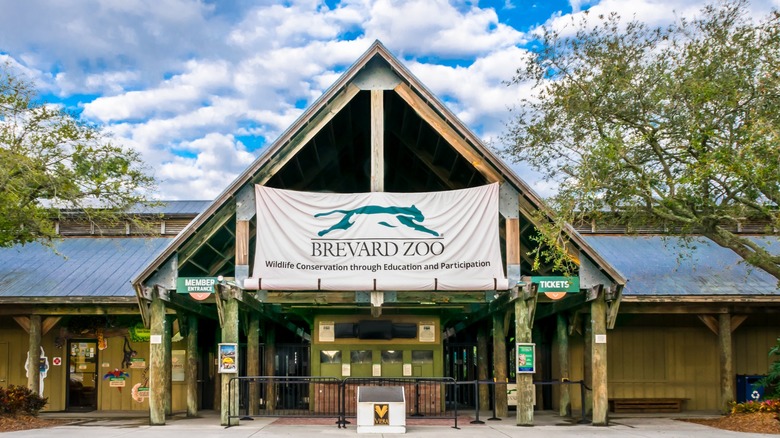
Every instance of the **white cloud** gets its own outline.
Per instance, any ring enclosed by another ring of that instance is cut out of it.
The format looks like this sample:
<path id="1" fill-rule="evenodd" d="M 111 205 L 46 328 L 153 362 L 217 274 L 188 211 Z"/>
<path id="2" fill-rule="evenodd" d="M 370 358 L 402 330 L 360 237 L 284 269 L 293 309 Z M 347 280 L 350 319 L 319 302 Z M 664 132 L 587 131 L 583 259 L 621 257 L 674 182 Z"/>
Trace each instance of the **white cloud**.
<path id="1" fill-rule="evenodd" d="M 530 5 L 506 0 L 498 11 L 467 0 L 343 0 L 333 7 L 320 0 L 256 1 L 158 0 L 86 0 L 65 3 L 58 0 L 29 0 L 15 2 L 0 15 L 0 60 L 8 60 L 41 86 L 43 92 L 61 97 L 67 104 L 82 107 L 84 117 L 106 124 L 118 141 L 138 151 L 161 180 L 160 198 L 209 198 L 215 196 L 259 154 L 258 145 L 270 144 L 378 38 L 395 54 L 478 135 L 495 143 L 511 114 L 506 110 L 531 93 L 528 84 L 508 87 L 502 82 L 510 79 L 526 52 L 521 48 L 527 36 L 498 17 L 511 10 L 513 24 Z M 673 18 L 672 11 L 698 11 L 702 3 L 679 0 L 601 0 L 568 0 L 575 11 L 588 6 L 592 12 L 614 11 L 658 23 Z M 764 0 L 752 5 L 758 11 L 766 11 L 770 3 L 780 7 L 780 0 Z M 555 27 L 568 23 L 569 15 L 549 19 Z M 240 140 L 248 136 L 257 137 L 257 144 L 244 145 Z M 531 183 L 536 179 L 527 169 L 519 168 Z M 551 188 L 540 183 L 542 193 Z"/>
<path id="2" fill-rule="evenodd" d="M 414 0 L 410 1 L 390 0 L 378 0 L 371 8 L 369 20 L 365 24 L 366 36 L 384 41 L 391 49 L 399 51 L 403 54 L 412 53 L 419 55 L 435 55 L 445 57 L 471 56 L 518 44 L 522 41 L 522 33 L 498 21 L 498 17 L 493 9 L 480 9 L 474 6 L 464 12 L 443 0 Z"/>

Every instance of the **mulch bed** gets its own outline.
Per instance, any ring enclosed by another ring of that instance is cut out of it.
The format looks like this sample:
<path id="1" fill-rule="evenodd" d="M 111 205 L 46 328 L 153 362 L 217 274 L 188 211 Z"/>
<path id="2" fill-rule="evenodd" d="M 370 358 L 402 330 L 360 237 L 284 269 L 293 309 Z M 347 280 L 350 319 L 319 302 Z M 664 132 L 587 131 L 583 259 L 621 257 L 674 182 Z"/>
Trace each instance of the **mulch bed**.
<path id="1" fill-rule="evenodd" d="M 747 414 L 734 414 L 712 419 L 688 419 L 682 420 L 689 422 L 732 431 L 753 433 L 774 434 L 780 434 L 780 422 L 777 417 L 777 413 L 749 413 Z"/>
<path id="2" fill-rule="evenodd" d="M 0 432 L 5 432 L 52 427 L 64 424 L 70 423 L 70 420 L 62 419 L 44 419 L 29 415 L 20 415 L 10 416 L 2 415 L 0 418 Z"/>

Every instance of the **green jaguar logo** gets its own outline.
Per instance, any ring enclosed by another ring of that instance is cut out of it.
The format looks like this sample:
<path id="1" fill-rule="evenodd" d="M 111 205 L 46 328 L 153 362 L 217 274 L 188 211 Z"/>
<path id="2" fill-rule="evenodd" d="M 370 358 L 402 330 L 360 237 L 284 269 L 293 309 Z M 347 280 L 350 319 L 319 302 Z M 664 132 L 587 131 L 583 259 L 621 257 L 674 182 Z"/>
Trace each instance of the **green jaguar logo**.
<path id="1" fill-rule="evenodd" d="M 336 210 L 315 214 L 314 217 L 321 217 L 339 214 L 343 215 L 339 221 L 332 226 L 316 233 L 321 237 L 335 230 L 346 230 L 354 225 L 355 216 L 360 215 L 388 215 L 393 217 L 397 221 L 398 225 L 391 224 L 384 220 L 379 221 L 378 224 L 391 228 L 395 228 L 402 225 L 433 236 L 438 237 L 439 233 L 420 224 L 426 219 L 419 209 L 413 205 L 409 207 L 368 205 L 351 210 Z"/>

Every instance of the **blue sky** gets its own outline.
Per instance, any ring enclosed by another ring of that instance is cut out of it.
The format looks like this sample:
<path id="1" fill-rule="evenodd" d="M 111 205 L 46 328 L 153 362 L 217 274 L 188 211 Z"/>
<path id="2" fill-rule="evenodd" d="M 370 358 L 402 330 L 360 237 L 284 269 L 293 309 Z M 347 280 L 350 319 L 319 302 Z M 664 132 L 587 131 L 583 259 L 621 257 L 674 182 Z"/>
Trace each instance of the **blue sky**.
<path id="1" fill-rule="evenodd" d="M 155 196 L 164 199 L 213 199 L 242 171 L 377 39 L 381 40 L 410 70 L 485 142 L 497 147 L 511 108 L 531 92 L 526 84 L 510 87 L 505 85 L 529 47 L 533 30 L 544 24 L 561 28 L 571 16 L 588 9 L 597 13 L 616 11 L 625 17 L 635 16 L 654 25 L 671 22 L 676 16 L 695 14 L 705 2 L 678 0 L 605 0 L 535 1 L 513 0 L 285 0 L 80 0 L 72 3 L 59 0 L 0 0 L 0 62 L 7 62 L 36 82 L 45 99 L 64 105 L 88 120 L 104 126 L 118 141 L 140 152 L 160 184 Z M 515 170 L 543 196 L 554 189 L 520 165 Z M 780 8 L 780 0 L 753 0 L 751 8 L 757 18 L 765 16 L 770 7 Z"/>

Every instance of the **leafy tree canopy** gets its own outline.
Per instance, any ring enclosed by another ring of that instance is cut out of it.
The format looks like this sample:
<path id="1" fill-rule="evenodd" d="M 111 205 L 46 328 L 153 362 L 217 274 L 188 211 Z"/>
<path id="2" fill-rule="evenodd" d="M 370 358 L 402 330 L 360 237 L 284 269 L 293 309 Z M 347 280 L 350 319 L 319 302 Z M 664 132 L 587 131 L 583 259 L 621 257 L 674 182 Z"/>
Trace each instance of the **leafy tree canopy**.
<path id="1" fill-rule="evenodd" d="M 48 243 L 55 237 L 54 221 L 60 213 L 60 208 L 78 209 L 95 220 L 115 221 L 128 206 L 144 202 L 144 194 L 154 189 L 154 179 L 146 173 L 137 153 L 114 144 L 98 127 L 83 122 L 74 115 L 39 100 L 35 88 L 6 64 L 0 66 L 0 248 L 37 241 Z"/>
<path id="2" fill-rule="evenodd" d="M 746 261 L 780 279 L 780 255 L 768 245 L 733 232 L 746 220 L 765 224 L 765 232 L 777 235 L 780 227 L 780 14 L 775 10 L 758 22 L 747 17 L 748 3 L 740 0 L 728 0 L 703 8 L 696 19 L 681 20 L 667 27 L 651 27 L 635 19 L 627 21 L 615 14 L 595 17 L 587 14 L 564 29 L 542 28 L 537 51 L 533 51 L 513 79 L 514 83 L 532 81 L 536 95 L 523 103 L 510 125 L 504 154 L 517 162 L 527 163 L 560 186 L 550 203 L 560 222 L 541 227 L 542 240 L 549 245 L 566 246 L 562 224 L 607 217 L 632 227 L 640 222 L 662 224 L 671 232 L 682 236 L 703 235 L 724 247 L 732 249 Z"/>

